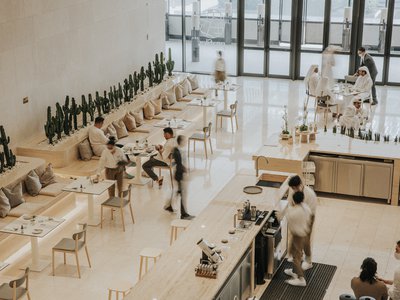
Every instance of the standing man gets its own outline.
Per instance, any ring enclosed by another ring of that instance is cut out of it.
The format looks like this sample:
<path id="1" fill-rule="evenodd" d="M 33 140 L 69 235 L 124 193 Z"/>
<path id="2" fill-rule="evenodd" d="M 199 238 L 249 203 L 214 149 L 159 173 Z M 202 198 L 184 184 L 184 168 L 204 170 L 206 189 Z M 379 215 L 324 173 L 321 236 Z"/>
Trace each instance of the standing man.
<path id="1" fill-rule="evenodd" d="M 217 59 L 215 63 L 215 83 L 217 84 L 222 82 L 223 83 L 226 79 L 226 70 L 225 61 L 222 56 L 222 51 L 218 51 L 217 54 Z M 215 93 L 216 91 L 216 96 L 218 96 L 218 90 L 216 87 Z"/>
<path id="2" fill-rule="evenodd" d="M 106 144 L 108 143 L 109 139 L 101 129 L 104 123 L 104 118 L 99 116 L 95 118 L 95 122 L 94 125 L 89 128 L 88 133 L 90 144 L 93 151 L 95 155 L 101 157 L 102 153 L 106 148 Z"/>
<path id="3" fill-rule="evenodd" d="M 367 53 L 365 48 L 361 46 L 358 50 L 358 54 L 360 57 L 360 67 L 364 66 L 368 68 L 371 78 L 373 82 L 372 89 L 372 105 L 376 105 L 378 103 L 377 99 L 376 94 L 375 82 L 378 71 L 374 61 L 371 55 Z"/>
<path id="4" fill-rule="evenodd" d="M 156 156 L 150 158 L 147 162 L 143 164 L 143 169 L 149 176 L 152 180 L 157 182 L 161 189 L 163 182 L 163 176 L 159 177 L 154 173 L 153 168 L 159 166 L 168 166 L 170 163 L 170 161 L 173 150 L 176 146 L 176 142 L 174 138 L 172 128 L 168 127 L 163 129 L 164 135 L 165 140 L 166 138 L 166 143 L 163 145 L 156 145 L 156 149 L 158 152 Z"/>
<path id="5" fill-rule="evenodd" d="M 285 274 L 290 276 L 293 278 L 286 281 L 289 285 L 306 287 L 306 281 L 304 277 L 304 272 L 301 265 L 301 261 L 306 242 L 306 239 L 310 231 L 311 211 L 307 204 L 304 201 L 305 196 L 303 192 L 299 191 L 293 192 L 292 199 L 294 205 L 288 206 L 286 215 L 289 231 L 292 237 L 289 250 L 293 257 L 293 269 L 284 269 Z"/>

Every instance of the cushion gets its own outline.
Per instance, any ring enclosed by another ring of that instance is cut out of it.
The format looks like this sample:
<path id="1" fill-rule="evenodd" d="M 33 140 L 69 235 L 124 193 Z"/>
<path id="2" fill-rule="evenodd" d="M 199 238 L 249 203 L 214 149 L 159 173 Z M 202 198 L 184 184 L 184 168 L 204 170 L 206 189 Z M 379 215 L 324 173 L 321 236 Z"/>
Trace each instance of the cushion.
<path id="1" fill-rule="evenodd" d="M 51 164 L 48 164 L 44 172 L 41 176 L 39 176 L 41 184 L 42 184 L 42 188 L 45 187 L 50 184 L 55 183 L 56 183 L 55 176 L 53 171 L 52 166 Z"/>
<path id="2" fill-rule="evenodd" d="M 155 113 L 155 109 L 153 105 L 149 102 L 148 102 L 144 105 L 143 110 L 144 116 L 145 118 L 150 120 L 154 118 Z"/>
<path id="3" fill-rule="evenodd" d="M 0 190 L 0 217 L 4 218 L 5 217 L 7 216 L 11 208 L 9 201 L 7 197 L 1 189 Z"/>
<path id="4" fill-rule="evenodd" d="M 146 124 L 143 125 L 135 129 L 135 132 L 138 133 L 150 133 L 154 128 L 153 126 Z"/>
<path id="5" fill-rule="evenodd" d="M 46 203 L 48 202 L 44 201 L 39 203 L 31 202 L 25 202 L 18 206 L 10 210 L 9 215 L 10 216 L 15 217 L 19 217 L 25 214 L 30 215 L 32 215 L 37 214 L 38 210 L 39 210 L 48 204 Z"/>
<path id="6" fill-rule="evenodd" d="M 119 119 L 121 120 L 115 121 L 114 120 L 113 125 L 116 130 L 118 139 L 128 136 L 129 134 L 125 125 L 123 121 L 123 119 Z"/>
<path id="7" fill-rule="evenodd" d="M 39 177 L 36 172 L 32 170 L 26 177 L 24 181 L 26 189 L 29 195 L 33 196 L 37 196 L 42 187 Z"/>
<path id="8" fill-rule="evenodd" d="M 144 122 L 143 110 L 138 110 L 140 111 L 136 111 L 132 112 L 131 110 L 130 114 L 134 116 L 136 122 L 136 126 L 138 127 L 142 125 Z"/>
<path id="9" fill-rule="evenodd" d="M 174 86 L 168 90 L 161 93 L 161 96 L 166 96 L 168 100 L 169 104 L 170 105 L 174 104 L 177 101 L 176 96 L 175 90 L 175 86 Z"/>
<path id="10" fill-rule="evenodd" d="M 134 116 L 128 113 L 127 113 L 123 119 L 123 121 L 128 131 L 133 131 L 135 130 L 137 126 L 136 125 L 136 121 Z"/>
<path id="11" fill-rule="evenodd" d="M 198 89 L 199 87 L 197 76 L 190 76 L 186 79 L 190 82 L 192 91 Z"/>
<path id="12" fill-rule="evenodd" d="M 118 139 L 117 134 L 117 132 L 113 124 L 111 124 L 107 127 L 106 131 L 106 135 L 107 134 L 110 136 L 115 137 L 116 141 Z"/>
<path id="13" fill-rule="evenodd" d="M 11 188 L 2 188 L 3 191 L 6 197 L 8 198 L 10 206 L 13 208 L 23 203 L 24 201 L 23 197 L 22 186 L 21 182 L 18 183 L 18 184 Z"/>
<path id="14" fill-rule="evenodd" d="M 59 182 L 48 185 L 44 188 L 41 189 L 39 193 L 40 195 L 51 196 L 55 197 L 59 195 L 62 191 L 62 189 L 68 184 L 60 182 Z"/>
<path id="15" fill-rule="evenodd" d="M 165 95 L 160 95 L 160 98 L 162 102 L 162 109 L 168 109 L 170 104 L 167 96 Z"/>
<path id="16" fill-rule="evenodd" d="M 181 86 L 180 85 L 176 85 L 175 88 L 175 92 L 176 100 L 178 100 L 182 98 L 183 98 L 183 90 Z M 171 101 L 170 102 L 172 105 Z"/>
<path id="17" fill-rule="evenodd" d="M 158 98 L 159 99 L 155 99 L 150 101 L 151 103 L 154 107 L 155 112 L 153 113 L 156 115 L 160 114 L 162 111 L 162 99 Z"/>
<path id="18" fill-rule="evenodd" d="M 85 140 L 80 143 L 79 143 L 78 147 L 80 158 L 85 161 L 90 161 L 93 155 L 93 152 L 91 148 L 90 143 L 88 139 L 85 139 Z"/>
<path id="19" fill-rule="evenodd" d="M 182 81 L 180 85 L 182 89 L 182 96 L 184 97 L 190 93 L 191 93 L 192 90 L 190 82 L 186 79 Z M 180 99 L 179 97 L 178 99 Z"/>
<path id="20" fill-rule="evenodd" d="M 44 163 L 43 165 L 42 165 L 35 169 L 36 174 L 39 176 L 39 179 L 41 175 L 45 172 L 46 166 Z"/>
<path id="21" fill-rule="evenodd" d="M 197 88 L 196 90 L 192 90 L 192 94 L 195 95 L 203 95 L 208 94 L 209 90 L 201 88 Z"/>

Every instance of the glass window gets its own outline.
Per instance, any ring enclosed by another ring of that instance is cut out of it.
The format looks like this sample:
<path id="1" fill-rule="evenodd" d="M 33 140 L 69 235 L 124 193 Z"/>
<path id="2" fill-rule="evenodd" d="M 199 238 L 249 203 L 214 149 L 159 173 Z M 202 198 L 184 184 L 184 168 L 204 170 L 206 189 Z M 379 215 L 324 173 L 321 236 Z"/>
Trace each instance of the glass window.
<path id="1" fill-rule="evenodd" d="M 165 24 L 166 38 L 165 36 L 166 44 L 166 52 L 168 56 L 168 49 L 171 48 L 172 58 L 175 62 L 174 69 L 176 71 L 182 71 L 182 11 L 181 0 L 167 0 L 165 7 L 166 7 Z M 168 59 L 167 55 L 165 59 Z"/>
<path id="2" fill-rule="evenodd" d="M 244 45 L 247 46 L 264 48 L 265 24 L 265 6 L 262 0 L 245 0 L 245 7 L 244 18 L 245 16 L 244 25 Z"/>
<path id="3" fill-rule="evenodd" d="M 289 75 L 290 53 L 289 51 L 270 51 L 269 56 L 269 74 L 272 75 L 278 75 L 287 76 Z"/>
<path id="4" fill-rule="evenodd" d="M 395 7 L 394 11 L 392 35 L 391 48 L 391 53 L 400 54 L 400 1 L 395 1 Z"/>
<path id="5" fill-rule="evenodd" d="M 399 73 L 400 65 L 400 58 L 398 57 L 391 57 L 390 59 L 389 72 L 389 76 L 388 81 L 391 82 L 400 83 L 400 71 Z"/>
<path id="6" fill-rule="evenodd" d="M 270 36 L 270 48 L 283 48 L 288 49 L 290 48 L 291 28 L 291 11 L 292 5 L 291 0 L 271 0 L 271 13 Z"/>
<path id="7" fill-rule="evenodd" d="M 343 51 L 347 52 L 350 50 L 351 38 L 352 14 L 352 0 L 337 0 L 331 2 L 331 17 L 330 24 L 329 45 L 336 45 L 342 47 Z"/>
<path id="8" fill-rule="evenodd" d="M 301 49 L 305 50 L 309 49 L 322 50 L 323 35 L 324 19 L 324 11 L 325 1 L 317 0 L 304 0 L 303 7 L 302 33 L 302 40 Z"/>
<path id="9" fill-rule="evenodd" d="M 244 49 L 244 58 L 243 71 L 244 73 L 259 74 L 264 74 L 264 51 L 260 50 Z"/>
<path id="10" fill-rule="evenodd" d="M 373 1 L 365 1 L 364 22 L 362 44 L 369 52 L 382 53 L 384 52 L 385 38 L 386 33 L 387 11 L 387 5 L 386 0 L 377 0 Z"/>

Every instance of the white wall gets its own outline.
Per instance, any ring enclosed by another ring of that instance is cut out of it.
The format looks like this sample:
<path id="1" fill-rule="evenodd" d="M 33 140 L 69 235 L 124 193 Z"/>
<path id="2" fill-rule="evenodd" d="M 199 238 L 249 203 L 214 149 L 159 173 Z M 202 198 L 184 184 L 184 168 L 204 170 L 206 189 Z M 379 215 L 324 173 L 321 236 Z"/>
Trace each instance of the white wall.
<path id="1" fill-rule="evenodd" d="M 48 105 L 54 105 L 58 101 L 64 102 L 65 95 L 74 96 L 80 103 L 81 95 L 109 89 L 110 85 L 121 81 L 142 65 L 146 66 L 149 61 L 154 59 L 154 54 L 164 50 L 165 39 L 164 18 L 164 0 L 0 0 L 0 124 L 4 125 L 14 144 L 21 144 L 33 134 L 43 130 Z M 23 105 L 22 100 L 24 96 L 29 96 L 29 103 Z"/>

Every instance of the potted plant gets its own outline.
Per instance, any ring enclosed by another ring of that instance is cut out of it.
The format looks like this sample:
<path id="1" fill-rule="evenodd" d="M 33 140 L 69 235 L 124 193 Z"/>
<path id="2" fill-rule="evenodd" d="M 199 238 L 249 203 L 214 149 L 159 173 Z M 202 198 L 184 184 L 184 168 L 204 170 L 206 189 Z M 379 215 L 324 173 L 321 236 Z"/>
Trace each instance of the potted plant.
<path id="1" fill-rule="evenodd" d="M 283 123 L 282 130 L 280 136 L 282 140 L 285 140 L 289 139 L 290 133 L 288 129 L 288 120 L 287 107 L 285 104 L 283 113 L 282 118 L 284 122 Z"/>
<path id="2" fill-rule="evenodd" d="M 303 143 L 307 143 L 308 141 L 308 127 L 307 125 L 303 123 L 304 124 L 300 125 L 299 130 L 301 138 L 301 142 Z"/>

